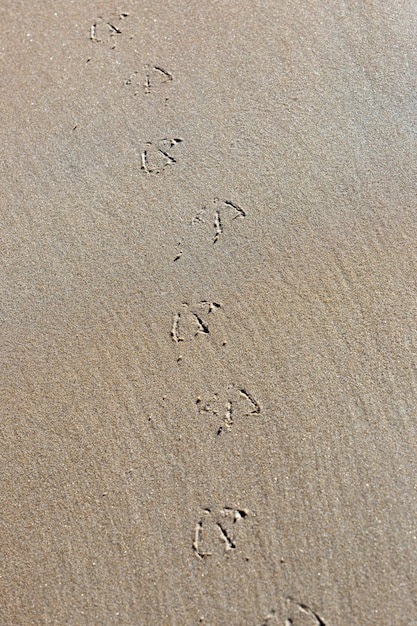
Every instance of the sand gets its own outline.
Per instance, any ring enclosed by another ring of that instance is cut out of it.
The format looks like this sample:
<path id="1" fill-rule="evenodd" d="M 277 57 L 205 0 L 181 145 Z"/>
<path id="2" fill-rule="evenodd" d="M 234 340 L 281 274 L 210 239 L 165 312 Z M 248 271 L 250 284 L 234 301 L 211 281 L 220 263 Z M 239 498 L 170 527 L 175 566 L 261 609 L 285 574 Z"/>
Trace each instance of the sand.
<path id="1" fill-rule="evenodd" d="M 416 245 L 416 4 L 407 0 L 334 1 L 130 0 L 121 3 L 72 0 L 1 1 L 1 293 L 2 363 L 0 623 L 8 626 L 35 625 L 372 626 L 417 624 L 416 411 L 417 324 Z"/>

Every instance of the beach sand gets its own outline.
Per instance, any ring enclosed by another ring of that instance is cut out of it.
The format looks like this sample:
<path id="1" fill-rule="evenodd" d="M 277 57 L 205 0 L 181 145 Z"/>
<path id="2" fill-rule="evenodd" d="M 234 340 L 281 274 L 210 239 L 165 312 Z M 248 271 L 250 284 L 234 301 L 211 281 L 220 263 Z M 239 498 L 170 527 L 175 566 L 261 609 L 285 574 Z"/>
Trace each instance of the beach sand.
<path id="1" fill-rule="evenodd" d="M 408 0 L 341 1 L 128 0 L 124 3 L 52 0 L 17 2 L 1 2 L 1 303 L 2 353 L 0 622 L 5 625 L 343 626 L 403 626 L 417 624 L 416 411 L 417 324 L 416 245 L 416 5 Z"/>

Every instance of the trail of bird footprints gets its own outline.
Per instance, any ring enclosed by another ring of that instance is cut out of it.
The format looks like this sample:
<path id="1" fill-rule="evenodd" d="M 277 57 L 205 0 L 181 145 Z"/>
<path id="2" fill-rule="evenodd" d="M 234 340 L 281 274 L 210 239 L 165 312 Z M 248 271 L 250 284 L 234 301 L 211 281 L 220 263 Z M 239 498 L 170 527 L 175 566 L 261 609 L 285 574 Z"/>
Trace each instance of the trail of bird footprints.
<path id="1" fill-rule="evenodd" d="M 196 557 L 202 562 L 217 553 L 218 556 L 231 554 L 237 549 L 240 526 L 248 520 L 250 514 L 247 510 L 227 506 L 219 510 L 205 509 L 195 527 L 192 548 Z M 261 413 L 261 406 L 253 393 L 246 388 L 228 385 L 225 391 L 206 396 L 198 396 L 195 403 L 199 415 L 212 422 L 218 437 L 231 431 L 233 427 L 243 420 Z M 210 338 L 212 330 L 212 316 L 223 308 L 219 302 L 204 300 L 193 305 L 185 301 L 173 316 L 170 334 L 172 342 L 177 346 L 203 337 Z M 213 245 L 219 244 L 237 221 L 247 217 L 247 211 L 232 200 L 215 197 L 200 209 L 191 221 L 192 225 L 207 229 L 207 236 L 211 238 Z M 176 135 L 145 141 L 140 149 L 140 171 L 146 176 L 158 176 L 176 164 L 184 139 Z M 127 94 L 148 99 L 153 92 L 169 101 L 166 91 L 175 79 L 169 68 L 159 64 L 146 65 L 141 69 L 133 68 L 122 84 Z M 127 12 L 107 18 L 100 16 L 90 25 L 90 41 L 95 46 L 102 46 L 115 51 L 119 43 L 134 38 L 125 32 L 125 23 L 129 16 Z M 173 259 L 178 262 L 183 254 L 182 246 Z M 179 354 L 178 363 L 183 358 Z M 285 626 L 290 626 L 288 619 Z"/>
<path id="2" fill-rule="evenodd" d="M 193 551 L 196 557 L 202 562 L 206 559 L 215 555 L 226 555 L 236 550 L 238 542 L 239 525 L 249 517 L 249 510 L 226 506 L 219 510 L 213 510 L 209 508 L 204 509 L 201 516 L 194 529 L 194 539 L 192 545 Z"/>
<path id="3" fill-rule="evenodd" d="M 140 170 L 145 174 L 159 175 L 168 167 L 176 164 L 177 159 L 171 151 L 177 144 L 182 143 L 183 139 L 178 137 L 172 138 L 165 137 L 157 140 L 144 142 L 140 154 Z M 156 64 L 151 66 L 145 64 L 143 71 L 135 69 L 123 82 L 123 86 L 135 96 L 142 94 L 148 95 L 173 81 L 173 73 L 161 65 Z M 109 18 L 99 17 L 90 25 L 90 41 L 94 44 L 104 45 L 111 50 L 115 50 L 119 41 L 125 38 L 123 22 L 129 17 L 129 13 L 122 13 Z M 166 102 L 170 99 L 165 97 Z M 129 39 L 134 38 L 129 35 Z"/>
<path id="4" fill-rule="evenodd" d="M 235 424 L 248 417 L 261 414 L 261 405 L 252 392 L 245 388 L 229 384 L 225 391 L 207 395 L 198 396 L 195 402 L 199 415 L 203 415 L 216 424 L 216 432 L 218 436 L 230 431 Z M 170 334 L 173 343 L 178 346 L 184 343 L 190 342 L 199 337 L 211 337 L 211 316 L 222 309 L 221 303 L 213 301 L 203 300 L 194 305 L 184 302 L 179 310 L 174 312 Z M 178 355 L 177 362 L 182 361 L 182 355 Z M 221 344 L 226 345 L 225 340 Z"/>

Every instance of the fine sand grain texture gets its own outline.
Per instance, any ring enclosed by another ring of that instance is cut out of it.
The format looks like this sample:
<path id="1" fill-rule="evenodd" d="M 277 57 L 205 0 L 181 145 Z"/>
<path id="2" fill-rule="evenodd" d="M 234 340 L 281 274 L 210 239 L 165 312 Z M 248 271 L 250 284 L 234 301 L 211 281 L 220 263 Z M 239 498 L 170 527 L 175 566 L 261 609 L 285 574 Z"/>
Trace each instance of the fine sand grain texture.
<path id="1" fill-rule="evenodd" d="M 128 0 L 124 2 L 81 0 L 1 0 L 0 121 L 1 297 L 1 495 L 0 623 L 4 625 L 249 626 L 407 626 L 417 624 L 417 379 L 416 51 L 417 5 L 411 0 Z"/>

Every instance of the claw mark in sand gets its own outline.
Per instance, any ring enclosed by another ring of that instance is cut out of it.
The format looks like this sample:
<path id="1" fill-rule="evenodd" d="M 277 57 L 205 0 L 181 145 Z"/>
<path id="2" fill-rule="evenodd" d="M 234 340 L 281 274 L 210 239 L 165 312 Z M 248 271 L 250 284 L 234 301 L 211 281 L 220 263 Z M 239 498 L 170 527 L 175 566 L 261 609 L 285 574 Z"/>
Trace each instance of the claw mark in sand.
<path id="1" fill-rule="evenodd" d="M 151 93 L 151 86 L 150 77 L 148 73 L 145 78 L 144 84 L 145 90 L 145 94 L 147 94 Z M 139 92 L 135 92 L 134 95 L 137 96 Z M 125 83 L 127 84 L 131 84 L 131 82 L 129 83 Z"/>
<path id="2" fill-rule="evenodd" d="M 171 330 L 171 337 L 174 342 L 174 343 L 178 344 L 180 342 L 185 340 L 179 334 L 179 321 L 181 316 L 181 312 L 177 312 L 174 316 L 173 322 Z"/>
<path id="3" fill-rule="evenodd" d="M 226 531 L 220 523 L 216 524 L 219 529 L 221 533 L 221 538 L 224 542 L 225 544 L 225 548 L 226 552 L 230 550 L 236 549 L 236 545 L 228 535 Z"/>
<path id="4" fill-rule="evenodd" d="M 210 552 L 205 552 L 200 549 L 200 543 L 203 530 L 203 524 L 200 520 L 195 527 L 195 533 L 194 540 L 192 545 L 194 553 L 199 560 L 203 560 L 207 557 L 213 554 Z"/>
<path id="5" fill-rule="evenodd" d="M 198 223 L 202 224 L 206 223 L 205 222 L 203 214 L 205 213 L 206 209 L 204 208 L 200 210 L 200 212 L 196 215 L 194 216 L 191 223 L 194 224 Z"/>
<path id="6" fill-rule="evenodd" d="M 178 247 L 180 248 L 178 252 L 174 258 L 173 260 L 174 262 L 178 261 L 181 257 L 183 253 L 182 245 L 181 242 L 179 242 Z"/>
<path id="7" fill-rule="evenodd" d="M 122 31 L 115 26 L 109 22 L 107 22 L 107 24 L 110 29 L 111 33 L 120 34 L 122 34 Z"/>
<path id="8" fill-rule="evenodd" d="M 209 329 L 207 324 L 202 320 L 200 316 L 195 313 L 192 313 L 192 314 L 196 320 L 198 325 L 198 328 L 197 333 L 209 334 Z"/>
<path id="9" fill-rule="evenodd" d="M 233 402 L 229 401 L 227 403 L 227 407 L 223 422 L 223 424 L 219 427 L 217 432 L 217 436 L 219 436 L 222 432 L 224 430 L 230 431 L 232 427 L 233 423 L 233 416 L 232 403 Z"/>
<path id="10" fill-rule="evenodd" d="M 319 614 L 310 607 L 305 604 L 299 602 L 290 597 L 287 598 L 287 603 L 295 605 L 299 611 L 307 615 L 315 620 L 316 626 L 326 626 L 326 624 Z M 286 619 L 286 626 L 291 626 L 293 622 L 291 618 Z"/>
<path id="11" fill-rule="evenodd" d="M 233 524 L 234 524 L 238 521 L 247 517 L 248 515 L 248 510 L 244 509 L 237 509 L 229 507 L 225 507 L 222 512 L 226 515 L 224 516 L 232 515 L 233 519 Z"/>
<path id="12" fill-rule="evenodd" d="M 215 212 L 215 216 L 214 225 L 216 232 L 215 234 L 213 243 L 217 243 L 220 237 L 223 232 L 223 228 L 221 220 L 220 213 L 217 209 Z"/>
<path id="13" fill-rule="evenodd" d="M 166 70 L 160 66 L 154 66 L 154 68 L 153 69 L 163 75 L 163 77 L 164 77 L 162 82 L 169 82 L 173 80 L 173 76 L 172 73 Z"/>
<path id="14" fill-rule="evenodd" d="M 244 389 L 241 389 L 240 392 L 241 396 L 245 397 L 251 404 L 253 406 L 253 410 L 249 412 L 252 414 L 259 414 L 261 410 L 261 407 L 257 400 L 255 399 L 253 395 L 248 392 Z"/>
<path id="15" fill-rule="evenodd" d="M 101 41 L 102 40 L 97 37 L 97 23 L 95 22 L 91 25 L 90 32 L 90 39 L 92 42 L 96 42 L 96 43 Z"/>
<path id="16" fill-rule="evenodd" d="M 270 620 L 274 619 L 276 615 L 276 610 L 274 609 L 272 609 L 265 617 L 261 625 L 262 626 L 268 626 Z M 289 624 L 285 624 L 285 626 L 290 626 Z"/>
<path id="17" fill-rule="evenodd" d="M 221 304 L 215 302 L 211 302 L 203 300 L 200 304 L 204 305 L 208 305 L 208 313 L 210 313 L 216 310 L 221 308 Z"/>
<path id="18" fill-rule="evenodd" d="M 231 201 L 225 200 L 224 203 L 226 206 L 231 207 L 235 210 L 237 214 L 235 215 L 233 219 L 235 219 L 239 217 L 244 218 L 246 217 L 246 212 L 239 206 Z"/>
<path id="19" fill-rule="evenodd" d="M 145 150 L 141 152 L 141 169 L 149 173 L 150 171 L 148 167 L 147 154 L 147 150 Z"/>
<path id="20" fill-rule="evenodd" d="M 301 611 L 306 614 L 315 619 L 318 625 L 319 626 L 326 626 L 324 621 L 322 620 L 320 616 L 309 607 L 308 606 L 303 604 L 299 604 L 298 606 L 300 610 Z"/>

